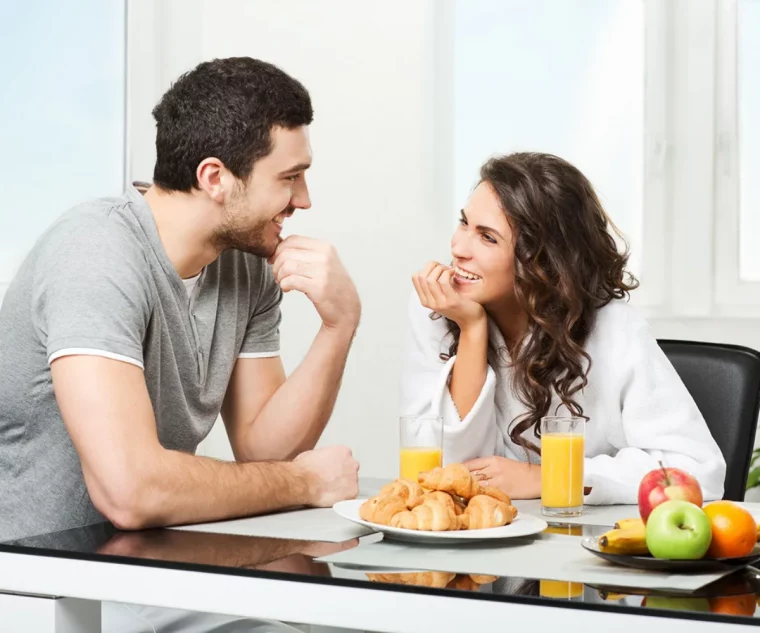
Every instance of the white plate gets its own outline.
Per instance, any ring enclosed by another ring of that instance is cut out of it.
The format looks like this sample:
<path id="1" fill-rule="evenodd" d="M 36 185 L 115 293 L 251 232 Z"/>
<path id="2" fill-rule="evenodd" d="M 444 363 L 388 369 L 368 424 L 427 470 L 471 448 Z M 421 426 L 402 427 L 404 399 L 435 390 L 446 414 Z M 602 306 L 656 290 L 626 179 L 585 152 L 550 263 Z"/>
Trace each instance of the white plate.
<path id="1" fill-rule="evenodd" d="M 333 508 L 338 514 L 344 518 L 382 533 L 387 538 L 417 543 L 436 544 L 448 544 L 512 538 L 534 535 L 543 532 L 548 526 L 547 522 L 537 517 L 520 512 L 512 523 L 504 527 L 475 530 L 441 531 L 440 532 L 411 530 L 381 525 L 365 521 L 360 518 L 359 509 L 366 499 L 355 499 L 336 503 Z"/>

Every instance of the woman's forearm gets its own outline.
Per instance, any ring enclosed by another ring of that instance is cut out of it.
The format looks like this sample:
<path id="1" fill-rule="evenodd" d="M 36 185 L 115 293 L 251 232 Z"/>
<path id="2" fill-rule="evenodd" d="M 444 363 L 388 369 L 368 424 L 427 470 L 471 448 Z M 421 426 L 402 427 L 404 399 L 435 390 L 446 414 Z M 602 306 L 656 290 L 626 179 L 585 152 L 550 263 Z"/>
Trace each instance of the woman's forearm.
<path id="1" fill-rule="evenodd" d="M 487 376 L 487 359 L 488 337 L 487 322 L 485 318 L 461 329 L 457 354 L 454 364 L 449 388 L 451 396 L 462 420 L 465 418 L 473 408 L 481 392 Z"/>

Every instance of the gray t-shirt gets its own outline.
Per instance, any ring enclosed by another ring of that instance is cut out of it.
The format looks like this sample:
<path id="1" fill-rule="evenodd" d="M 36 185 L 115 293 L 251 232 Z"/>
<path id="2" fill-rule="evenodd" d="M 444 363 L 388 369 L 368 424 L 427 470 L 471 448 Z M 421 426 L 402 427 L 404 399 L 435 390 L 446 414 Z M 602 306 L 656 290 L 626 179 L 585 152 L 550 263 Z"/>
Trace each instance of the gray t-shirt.
<path id="1" fill-rule="evenodd" d="M 163 247 L 150 209 L 140 192 L 130 186 L 124 197 L 93 200 L 68 211 L 40 237 L 10 285 L 0 311 L 0 541 L 87 525 L 104 520 L 91 502 L 83 478 L 80 461 L 60 415 L 51 380 L 50 362 L 60 356 L 74 353 L 107 356 L 142 366 L 156 419 L 159 440 L 165 448 L 193 453 L 217 419 L 236 358 L 278 356 L 281 291 L 266 260 L 238 251 L 228 250 L 203 270 L 189 296 Z"/>

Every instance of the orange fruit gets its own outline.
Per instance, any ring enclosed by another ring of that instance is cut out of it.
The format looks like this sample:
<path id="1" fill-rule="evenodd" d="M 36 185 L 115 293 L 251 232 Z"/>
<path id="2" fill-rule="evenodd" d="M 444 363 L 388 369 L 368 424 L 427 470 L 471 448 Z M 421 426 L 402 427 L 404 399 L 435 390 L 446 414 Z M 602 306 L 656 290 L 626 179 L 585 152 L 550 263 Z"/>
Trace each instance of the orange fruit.
<path id="1" fill-rule="evenodd" d="M 751 616 L 755 614 L 756 606 L 756 598 L 755 594 L 745 594 L 734 596 L 723 596 L 710 599 L 710 609 L 712 613 Z"/>
<path id="2" fill-rule="evenodd" d="M 703 511 L 707 514 L 712 526 L 712 542 L 705 556 L 713 558 L 728 558 L 746 556 L 754 549 L 758 539 L 758 529 L 754 519 L 748 511 L 729 501 L 716 501 L 703 506 Z"/>

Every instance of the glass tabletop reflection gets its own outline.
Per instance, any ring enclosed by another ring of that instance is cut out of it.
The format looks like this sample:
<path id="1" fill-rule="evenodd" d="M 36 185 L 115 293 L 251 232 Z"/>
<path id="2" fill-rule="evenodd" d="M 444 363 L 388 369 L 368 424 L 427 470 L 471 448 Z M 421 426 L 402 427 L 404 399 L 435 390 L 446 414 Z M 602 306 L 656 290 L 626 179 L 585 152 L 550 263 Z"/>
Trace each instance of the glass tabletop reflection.
<path id="1" fill-rule="evenodd" d="M 658 591 L 600 586 L 538 578 L 491 576 L 475 573 L 465 574 L 441 570 L 365 568 L 319 562 L 319 558 L 358 546 L 362 540 L 380 539 L 379 534 L 339 543 L 303 541 L 167 529 L 124 532 L 107 523 L 0 543 L 0 551 L 133 564 L 321 583 L 376 589 L 432 593 L 458 598 L 527 602 L 549 605 L 653 614 L 659 609 L 677 613 L 683 617 L 738 622 L 760 626 L 760 571 L 748 566 L 693 592 Z M 551 524 L 546 531 L 573 536 L 599 536 L 610 527 Z"/>

